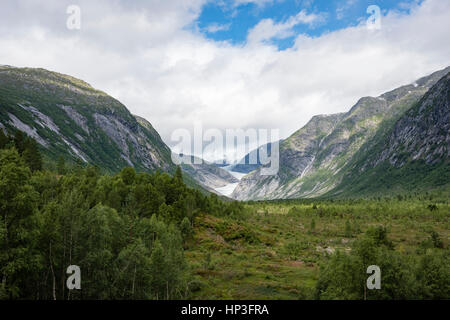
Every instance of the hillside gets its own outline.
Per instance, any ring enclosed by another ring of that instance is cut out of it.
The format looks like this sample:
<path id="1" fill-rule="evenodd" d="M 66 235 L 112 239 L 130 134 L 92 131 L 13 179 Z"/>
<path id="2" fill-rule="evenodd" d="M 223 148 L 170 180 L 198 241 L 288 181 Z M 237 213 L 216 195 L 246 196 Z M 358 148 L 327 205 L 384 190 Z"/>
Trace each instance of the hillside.
<path id="1" fill-rule="evenodd" d="M 161 139 L 150 123 L 142 118 L 134 117 L 123 104 L 105 93 L 95 89 L 83 81 L 69 76 L 41 69 L 19 68 L 4 66 L 0 68 L 0 126 L 9 130 L 18 129 L 25 132 L 39 143 L 45 156 L 51 160 L 63 155 L 67 160 L 75 161 L 79 159 L 84 162 L 97 165 L 108 171 L 115 172 L 126 166 L 132 166 L 140 170 L 150 170 L 161 169 L 168 172 L 173 166 L 170 157 L 170 150 Z"/>
<path id="2" fill-rule="evenodd" d="M 228 184 L 233 183 L 237 183 L 239 179 L 237 179 L 227 171 L 215 165 L 197 157 L 191 156 L 191 163 L 184 163 L 180 166 L 184 172 L 193 178 L 199 183 L 203 186 L 212 191 L 216 188 L 224 187 Z"/>
<path id="3" fill-rule="evenodd" d="M 321 196 L 333 190 L 332 194 L 337 195 L 344 176 L 348 175 L 349 170 L 353 170 L 352 163 L 358 159 L 363 159 L 362 152 L 374 153 L 368 150 L 376 143 L 374 139 L 390 129 L 388 125 L 403 115 L 407 110 L 411 109 L 437 81 L 450 71 L 450 67 L 419 79 L 415 83 L 397 88 L 378 97 L 365 97 L 360 99 L 347 113 L 314 117 L 302 128 L 281 143 L 280 148 L 280 170 L 276 176 L 261 176 L 259 169 L 244 177 L 231 196 L 239 200 L 277 199 L 286 198 L 315 197 Z M 436 126 L 435 122 L 428 122 L 428 127 Z M 448 96 L 441 92 L 442 98 L 448 100 Z M 352 184 L 352 180 L 346 179 L 346 184 Z M 391 140 L 386 146 L 393 145 Z M 421 148 L 422 152 L 430 150 Z"/>
<path id="4" fill-rule="evenodd" d="M 351 196 L 353 194 L 364 195 L 408 191 L 426 191 L 431 188 L 444 187 L 450 180 L 450 168 L 449 164 L 450 154 L 450 73 L 448 73 L 421 98 L 419 102 L 397 119 L 393 119 L 384 123 L 382 129 L 367 143 L 361 149 L 350 164 L 341 184 L 334 190 L 330 191 L 329 195 Z"/>

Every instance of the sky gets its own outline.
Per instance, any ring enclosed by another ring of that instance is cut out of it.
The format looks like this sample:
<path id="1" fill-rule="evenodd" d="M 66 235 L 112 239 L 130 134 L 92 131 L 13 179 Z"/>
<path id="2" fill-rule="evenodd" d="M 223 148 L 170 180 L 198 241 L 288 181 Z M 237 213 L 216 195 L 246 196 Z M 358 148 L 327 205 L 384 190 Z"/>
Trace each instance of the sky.
<path id="1" fill-rule="evenodd" d="M 131 112 L 148 119 L 170 147 L 176 146 L 171 136 L 178 128 L 193 132 L 195 123 L 200 123 L 204 129 L 258 129 L 279 130 L 280 138 L 285 138 L 303 126 L 315 115 L 348 111 L 362 96 L 375 96 L 450 65 L 450 1 L 438 0 L 369 1 L 359 0 L 325 1 L 321 0 L 108 0 L 1 0 L 0 5 L 0 64 L 22 67 L 40 67 L 77 77 L 120 100 Z M 69 5 L 77 5 L 80 10 L 80 29 L 69 29 L 66 21 L 74 16 L 66 11 Z M 379 28 L 369 28 L 367 24 L 373 14 L 366 9 L 375 4 L 380 10 Z M 203 154 L 210 161 L 218 155 Z M 242 157 L 229 151 L 227 157 Z"/>

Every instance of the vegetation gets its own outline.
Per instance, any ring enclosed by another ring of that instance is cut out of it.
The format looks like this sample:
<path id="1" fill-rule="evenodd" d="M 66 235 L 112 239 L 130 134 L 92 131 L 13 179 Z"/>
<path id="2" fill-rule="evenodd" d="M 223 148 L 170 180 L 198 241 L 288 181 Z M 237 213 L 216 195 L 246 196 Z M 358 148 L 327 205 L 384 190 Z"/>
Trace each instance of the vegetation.
<path id="1" fill-rule="evenodd" d="M 134 117 L 123 104 L 101 91 L 96 90 L 83 81 L 69 76 L 41 69 L 27 68 L 4 67 L 0 66 L 0 70 L 7 70 L 0 73 L 0 118 L 1 126 L 10 131 L 18 128 L 11 123 L 13 115 L 37 135 L 45 145 L 39 147 L 47 164 L 56 162 L 59 156 L 63 155 L 67 163 L 75 163 L 79 156 L 72 147 L 76 148 L 92 164 L 96 165 L 111 174 L 119 171 L 130 164 L 122 155 L 126 155 L 137 170 L 153 169 L 145 165 L 141 156 L 131 145 L 132 137 L 125 137 L 123 143 L 128 144 L 129 153 L 124 152 L 124 145 L 113 139 L 97 124 L 96 115 L 105 116 L 113 122 L 118 121 L 135 135 L 139 134 L 143 147 L 150 145 L 156 158 L 169 166 L 168 170 L 174 173 L 175 169 L 170 160 L 171 156 L 170 150 L 161 139 L 150 123 L 141 118 Z M 71 110 L 72 117 L 68 115 L 67 110 Z"/>
<path id="2" fill-rule="evenodd" d="M 192 296 L 201 299 L 362 299 L 448 299 L 450 295 L 450 285 L 449 214 L 448 193 L 425 194 L 361 200 L 294 200 L 251 202 L 245 204 L 243 213 L 238 217 L 199 215 L 196 219 L 196 228 L 193 240 L 189 241 L 186 254 L 193 270 L 198 288 Z M 368 276 L 366 270 L 369 265 L 378 265 L 381 269 L 381 290 L 363 290 Z M 202 261 L 208 261 L 208 269 Z"/>
<path id="3" fill-rule="evenodd" d="M 17 133 L 12 137 L 7 137 L 0 131 L 0 299 L 325 299 L 450 299 L 449 212 L 448 191 L 359 200 L 291 200 L 242 203 L 222 201 L 216 195 L 206 195 L 185 185 L 179 167 L 172 177 L 165 173 L 138 173 L 132 168 L 126 168 L 116 175 L 102 175 L 97 167 L 67 164 L 63 158 L 58 159 L 54 170 L 43 170 L 41 158 L 34 141 Z M 368 265 L 378 265 L 381 269 L 381 290 L 365 290 Z M 67 290 L 66 284 L 68 265 L 79 265 L 82 275 L 81 290 Z"/>
<path id="4" fill-rule="evenodd" d="M 172 299 L 189 297 L 190 288 L 190 273 L 184 254 L 183 244 L 192 237 L 192 223 L 198 214 L 208 212 L 219 215 L 232 214 L 236 208 L 233 204 L 221 203 L 216 196 L 208 197 L 196 190 L 187 188 L 183 182 L 180 168 L 172 177 L 164 173 L 138 173 L 132 168 L 126 168 L 114 176 L 101 175 L 98 168 L 78 165 L 67 168 L 62 158 L 58 161 L 57 172 L 43 171 L 38 167 L 39 153 L 30 139 L 25 139 L 18 133 L 13 137 L 5 137 L 1 132 L 0 172 L 0 298 L 15 299 Z M 82 272 L 82 289 L 70 291 L 66 288 L 66 268 L 71 265 L 78 265 Z"/>

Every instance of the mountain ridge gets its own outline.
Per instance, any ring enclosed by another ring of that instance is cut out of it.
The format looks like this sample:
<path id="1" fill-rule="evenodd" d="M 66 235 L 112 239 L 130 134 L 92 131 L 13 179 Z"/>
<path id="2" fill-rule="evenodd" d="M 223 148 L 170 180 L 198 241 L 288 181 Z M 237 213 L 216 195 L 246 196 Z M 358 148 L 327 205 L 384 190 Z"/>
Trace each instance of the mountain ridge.
<path id="1" fill-rule="evenodd" d="M 73 162 L 77 159 L 97 165 L 110 171 L 116 171 L 126 166 L 133 166 L 142 170 L 152 170 L 161 169 L 166 172 L 174 169 L 173 165 L 170 161 L 170 151 L 150 124 L 136 119 L 122 103 L 103 92 L 95 89 L 86 82 L 67 75 L 48 71 L 44 69 L 5 67 L 0 67 L 0 122 L 3 128 L 11 130 L 18 129 L 35 138 L 50 160 L 62 155 Z"/>
<path id="2" fill-rule="evenodd" d="M 70 162 L 82 161 L 99 167 L 111 173 L 119 172 L 124 167 L 131 166 L 139 170 L 150 171 L 160 170 L 171 173 L 175 172 L 176 167 L 171 158 L 171 151 L 149 121 L 142 117 L 132 114 L 121 102 L 102 91 L 94 88 L 87 82 L 68 75 L 39 68 L 20 68 L 9 66 L 0 66 L 0 129 L 12 132 L 17 129 L 25 133 L 37 141 L 46 159 L 55 162 L 60 155 Z M 185 182 L 190 186 L 204 191 L 214 192 L 214 185 L 223 186 L 226 181 L 238 182 L 227 171 L 205 163 L 184 171 Z"/>
<path id="3" fill-rule="evenodd" d="M 314 117 L 303 127 L 282 142 L 280 146 L 280 169 L 277 175 L 266 177 L 259 175 L 259 168 L 243 178 L 231 196 L 239 200 L 256 200 L 307 197 L 319 197 L 336 188 L 342 180 L 346 166 L 365 143 L 375 135 L 384 121 L 397 118 L 410 108 L 442 77 L 450 71 L 450 66 L 427 76 L 423 77 L 411 84 L 394 89 L 375 97 L 362 97 L 352 106 L 348 112 L 333 115 L 336 122 L 333 128 L 329 127 L 333 121 L 326 121 L 330 116 L 323 115 Z M 319 120 L 326 120 L 320 124 Z"/>

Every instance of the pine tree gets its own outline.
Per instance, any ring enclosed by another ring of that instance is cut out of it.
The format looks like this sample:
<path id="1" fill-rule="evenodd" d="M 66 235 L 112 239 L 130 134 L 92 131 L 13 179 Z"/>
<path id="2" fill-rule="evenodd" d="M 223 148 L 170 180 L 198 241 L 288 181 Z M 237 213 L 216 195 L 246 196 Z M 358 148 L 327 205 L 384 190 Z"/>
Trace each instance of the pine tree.
<path id="1" fill-rule="evenodd" d="M 183 179 L 181 167 L 179 165 L 176 170 L 175 176 L 174 176 L 176 181 L 183 183 Z"/>
<path id="2" fill-rule="evenodd" d="M 1 128 L 0 129 L 0 149 L 1 149 L 5 148 L 9 141 L 8 137 L 5 134 Z"/>
<path id="3" fill-rule="evenodd" d="M 19 130 L 16 130 L 14 135 L 13 139 L 15 146 L 19 153 L 20 154 L 22 154 L 24 150 L 25 146 L 25 138 L 23 132 Z"/>
<path id="4" fill-rule="evenodd" d="M 28 138 L 24 144 L 24 146 L 23 157 L 28 166 L 33 172 L 36 171 L 42 170 L 42 157 L 35 140 L 31 138 Z"/>

